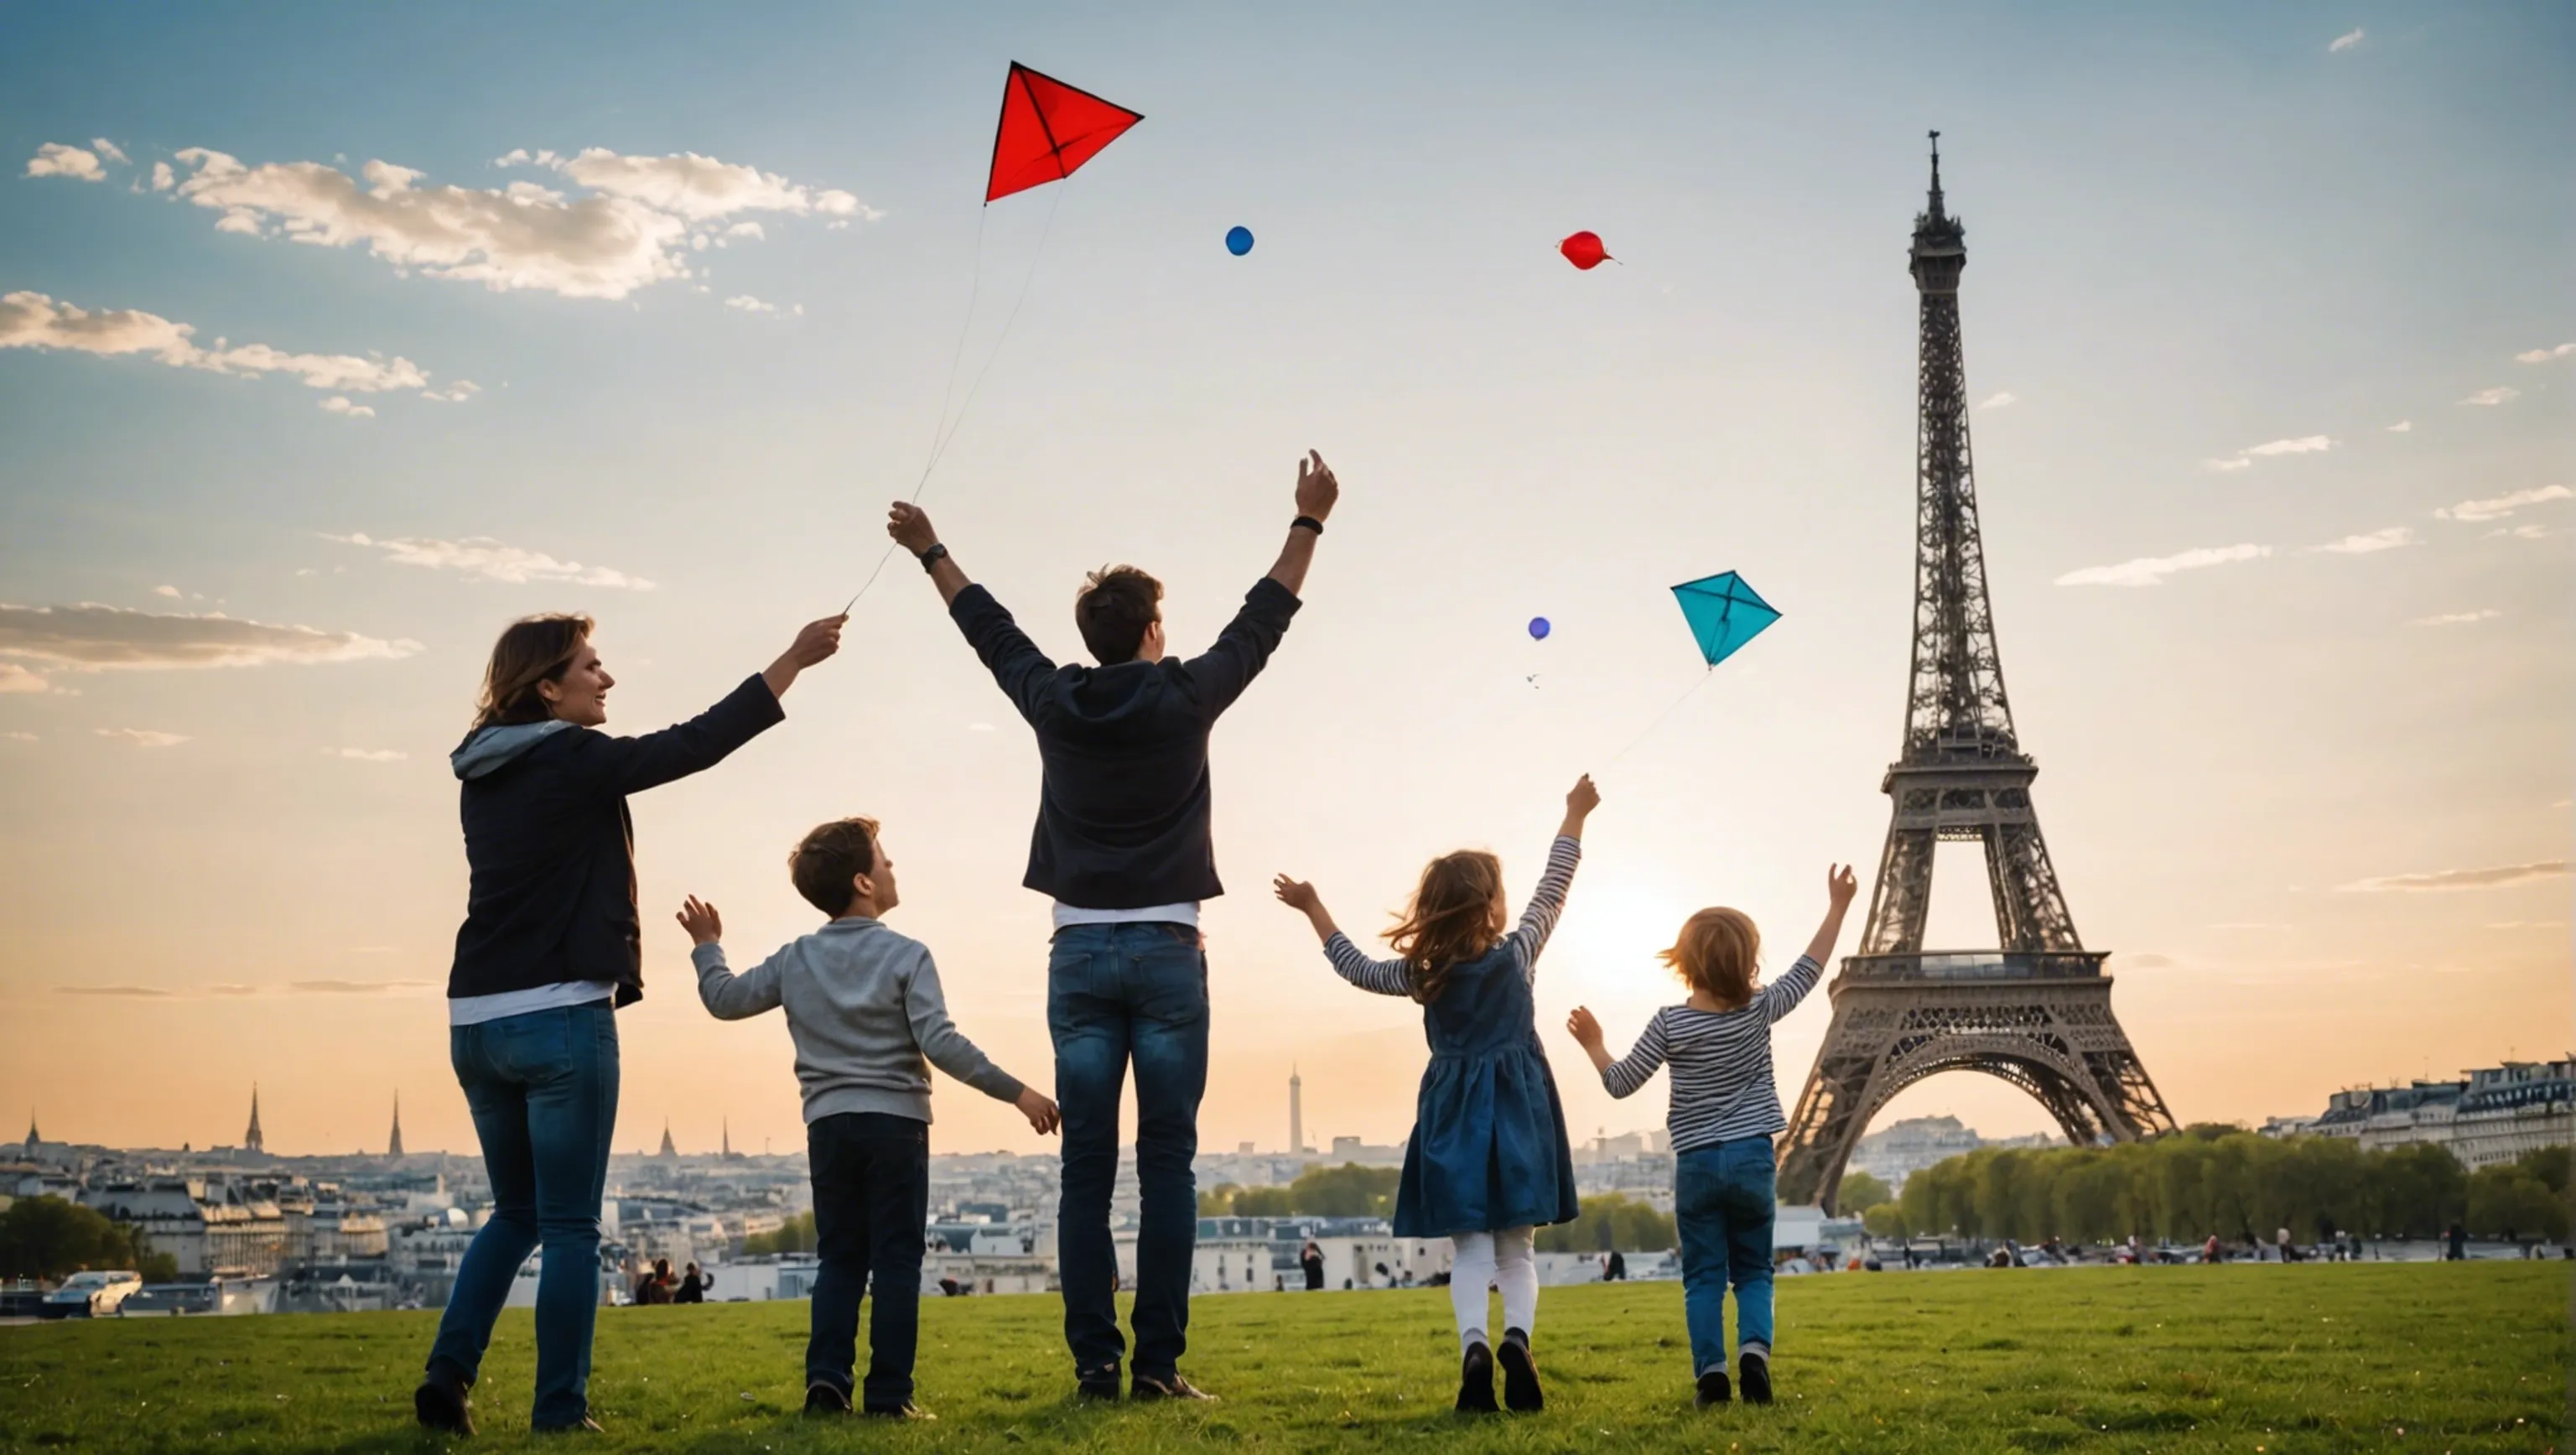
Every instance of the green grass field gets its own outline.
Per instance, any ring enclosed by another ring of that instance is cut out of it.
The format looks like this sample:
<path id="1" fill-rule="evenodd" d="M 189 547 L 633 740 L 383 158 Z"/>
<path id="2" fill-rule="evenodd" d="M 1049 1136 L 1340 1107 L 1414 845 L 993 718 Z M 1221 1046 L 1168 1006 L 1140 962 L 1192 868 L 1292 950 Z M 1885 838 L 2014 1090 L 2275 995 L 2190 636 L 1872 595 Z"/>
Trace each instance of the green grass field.
<path id="1" fill-rule="evenodd" d="M 936 1424 L 813 1424 L 800 1418 L 804 1303 L 615 1309 L 602 1314 L 591 1400 L 606 1433 L 581 1449 L 726 1452 L 1067 1449 L 1142 1453 L 1186 1445 L 1265 1450 L 2040 1451 L 2550 1451 L 2563 1445 L 2568 1392 L 2570 1267 L 2565 1262 L 2004 1271 L 1811 1277 L 1781 1283 L 1777 1406 L 1693 1411 L 1678 1284 L 1547 1289 L 1536 1342 L 1550 1403 L 1543 1415 L 1463 1421 L 1450 1412 L 1456 1357 L 1445 1292 L 1214 1296 L 1195 1301 L 1188 1372 L 1223 1401 L 1195 1408 L 1075 1405 L 1051 1296 L 927 1302 L 919 1394 Z M 441 1444 L 410 1425 L 409 1391 L 434 1327 L 434 1313 L 137 1321 L 0 1329 L 0 1449 L 100 1452 L 426 1450 Z M 505 1317 L 477 1392 L 478 1449 L 522 1449 L 532 1356 L 527 1316 Z"/>

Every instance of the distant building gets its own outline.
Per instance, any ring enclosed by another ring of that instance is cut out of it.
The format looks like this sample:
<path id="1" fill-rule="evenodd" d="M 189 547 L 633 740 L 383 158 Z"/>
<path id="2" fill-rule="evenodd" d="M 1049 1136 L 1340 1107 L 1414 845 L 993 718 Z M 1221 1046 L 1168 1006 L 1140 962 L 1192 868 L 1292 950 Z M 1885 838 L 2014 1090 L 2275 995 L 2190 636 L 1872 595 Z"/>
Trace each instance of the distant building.
<path id="1" fill-rule="evenodd" d="M 1908 1177 L 1951 1157 L 1973 1151 L 1985 1144 L 1977 1133 L 1952 1116 L 1909 1118 L 1865 1134 L 1855 1146 L 1848 1163 L 1849 1170 L 1867 1172 L 1886 1184 L 1892 1193 L 1900 1190 Z"/>
<path id="2" fill-rule="evenodd" d="M 133 1230 L 145 1251 L 170 1254 L 182 1275 L 203 1276 L 221 1273 L 274 1275 L 290 1256 L 287 1220 L 277 1204 L 249 1189 L 192 1178 L 157 1177 L 80 1191 L 78 1202 Z M 379 1224 L 377 1248 L 383 1250 Z"/>
<path id="3" fill-rule="evenodd" d="M 657 1155 L 665 1159 L 674 1159 L 678 1156 L 666 1117 L 666 1121 Z"/>
<path id="4" fill-rule="evenodd" d="M 399 1114 L 399 1095 L 398 1090 L 394 1096 L 391 1130 L 387 1154 L 388 1158 L 402 1158 L 405 1154 Z"/>
<path id="5" fill-rule="evenodd" d="M 254 1084 L 248 1127 L 245 1135 L 244 1150 L 254 1153 L 265 1153 L 264 1138 L 260 1118 L 257 1083 Z"/>
<path id="6" fill-rule="evenodd" d="M 2576 1144 L 2576 1056 L 2547 1062 L 2516 1062 L 2470 1071 L 2462 1080 L 2415 1080 L 2403 1086 L 2353 1088 L 2333 1093 L 2325 1110 L 2306 1125 L 2307 1134 L 2351 1138 L 2365 1151 L 2422 1143 L 2444 1146 L 2469 1170 L 2509 1163 L 2531 1151 Z"/>
<path id="7" fill-rule="evenodd" d="M 1302 1154 L 1308 1150 L 1304 1139 L 1302 1119 L 1302 1080 L 1296 1068 L 1292 1064 L 1292 1074 L 1289 1084 L 1290 1154 Z M 1245 1151 L 1251 1150 L 1247 1144 Z"/>

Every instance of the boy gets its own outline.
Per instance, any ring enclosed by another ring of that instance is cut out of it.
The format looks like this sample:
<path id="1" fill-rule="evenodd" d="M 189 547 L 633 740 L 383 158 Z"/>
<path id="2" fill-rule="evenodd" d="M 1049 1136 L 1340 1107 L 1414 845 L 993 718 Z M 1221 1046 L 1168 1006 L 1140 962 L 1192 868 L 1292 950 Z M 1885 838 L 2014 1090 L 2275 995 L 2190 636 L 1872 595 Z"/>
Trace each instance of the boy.
<path id="1" fill-rule="evenodd" d="M 790 858 L 791 877 L 801 895 L 833 919 L 739 976 L 729 971 L 720 944 L 721 922 L 715 907 L 690 896 L 677 917 L 692 939 L 702 1001 L 718 1019 L 742 1019 L 784 1006 L 793 1042 L 806 1119 L 821 1269 L 813 1292 L 805 1413 L 846 1414 L 851 1409 L 858 1304 L 872 1277 L 876 1294 L 870 1328 L 871 1360 L 860 1401 L 864 1414 L 927 1419 L 911 1400 L 928 1193 L 929 1063 L 994 1098 L 1014 1103 L 1041 1135 L 1054 1132 L 1060 1119 L 1055 1102 L 1000 1070 L 952 1025 L 929 950 L 880 922 L 899 901 L 892 867 L 872 820 L 850 817 L 811 830 Z"/>

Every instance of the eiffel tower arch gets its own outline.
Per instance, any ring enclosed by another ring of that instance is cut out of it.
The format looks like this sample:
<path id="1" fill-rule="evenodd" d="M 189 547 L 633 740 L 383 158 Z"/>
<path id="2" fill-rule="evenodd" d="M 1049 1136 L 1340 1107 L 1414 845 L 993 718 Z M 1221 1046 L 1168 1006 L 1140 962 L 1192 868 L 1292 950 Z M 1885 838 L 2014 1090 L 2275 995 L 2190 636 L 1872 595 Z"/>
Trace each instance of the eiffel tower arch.
<path id="1" fill-rule="evenodd" d="M 2018 1086 L 2042 1103 L 2071 1142 L 2094 1145 L 2170 1132 L 2175 1122 L 2112 1011 L 2106 952 L 2088 950 L 2078 937 L 2029 795 L 2038 766 L 2019 746 L 1994 639 L 1974 489 L 1957 290 L 1965 260 L 1964 225 L 1945 211 L 1935 133 L 1928 209 L 1917 218 L 1909 260 L 1920 298 L 1917 561 L 1912 665 L 1903 744 L 1881 785 L 1892 801 L 1891 823 L 1860 944 L 1830 986 L 1834 1015 L 1783 1142 L 1781 1197 L 1833 1207 L 1849 1152 L 1877 1112 L 1906 1087 L 1943 1071 L 1978 1071 Z M 1981 843 L 1993 902 L 1997 949 L 1927 952 L 1923 939 L 1938 841 Z"/>

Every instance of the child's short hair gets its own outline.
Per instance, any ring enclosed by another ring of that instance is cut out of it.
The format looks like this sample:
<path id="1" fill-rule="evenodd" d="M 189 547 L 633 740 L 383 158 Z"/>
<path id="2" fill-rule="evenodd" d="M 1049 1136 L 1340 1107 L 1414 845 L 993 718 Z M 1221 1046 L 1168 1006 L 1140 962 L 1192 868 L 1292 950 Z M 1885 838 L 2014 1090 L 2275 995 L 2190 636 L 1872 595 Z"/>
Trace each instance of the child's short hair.
<path id="1" fill-rule="evenodd" d="M 879 826 L 875 819 L 851 817 L 822 824 L 809 832 L 789 856 L 791 879 L 801 896 L 828 915 L 839 917 L 856 897 L 853 881 L 857 876 L 874 871 L 877 861 L 875 842 Z"/>
<path id="2" fill-rule="evenodd" d="M 1749 916 L 1733 908 L 1713 907 L 1696 912 L 1684 924 L 1673 946 L 1659 952 L 1659 958 L 1689 985 L 1704 991 L 1725 1006 L 1740 1007 L 1751 1002 L 1760 955 L 1760 932 Z"/>
<path id="3" fill-rule="evenodd" d="M 1487 953 L 1500 936 L 1501 866 L 1491 852 L 1468 850 L 1445 855 L 1426 866 L 1408 914 L 1388 933 L 1389 942 L 1405 965 L 1411 997 L 1426 1005 L 1441 996 L 1455 967 Z"/>

